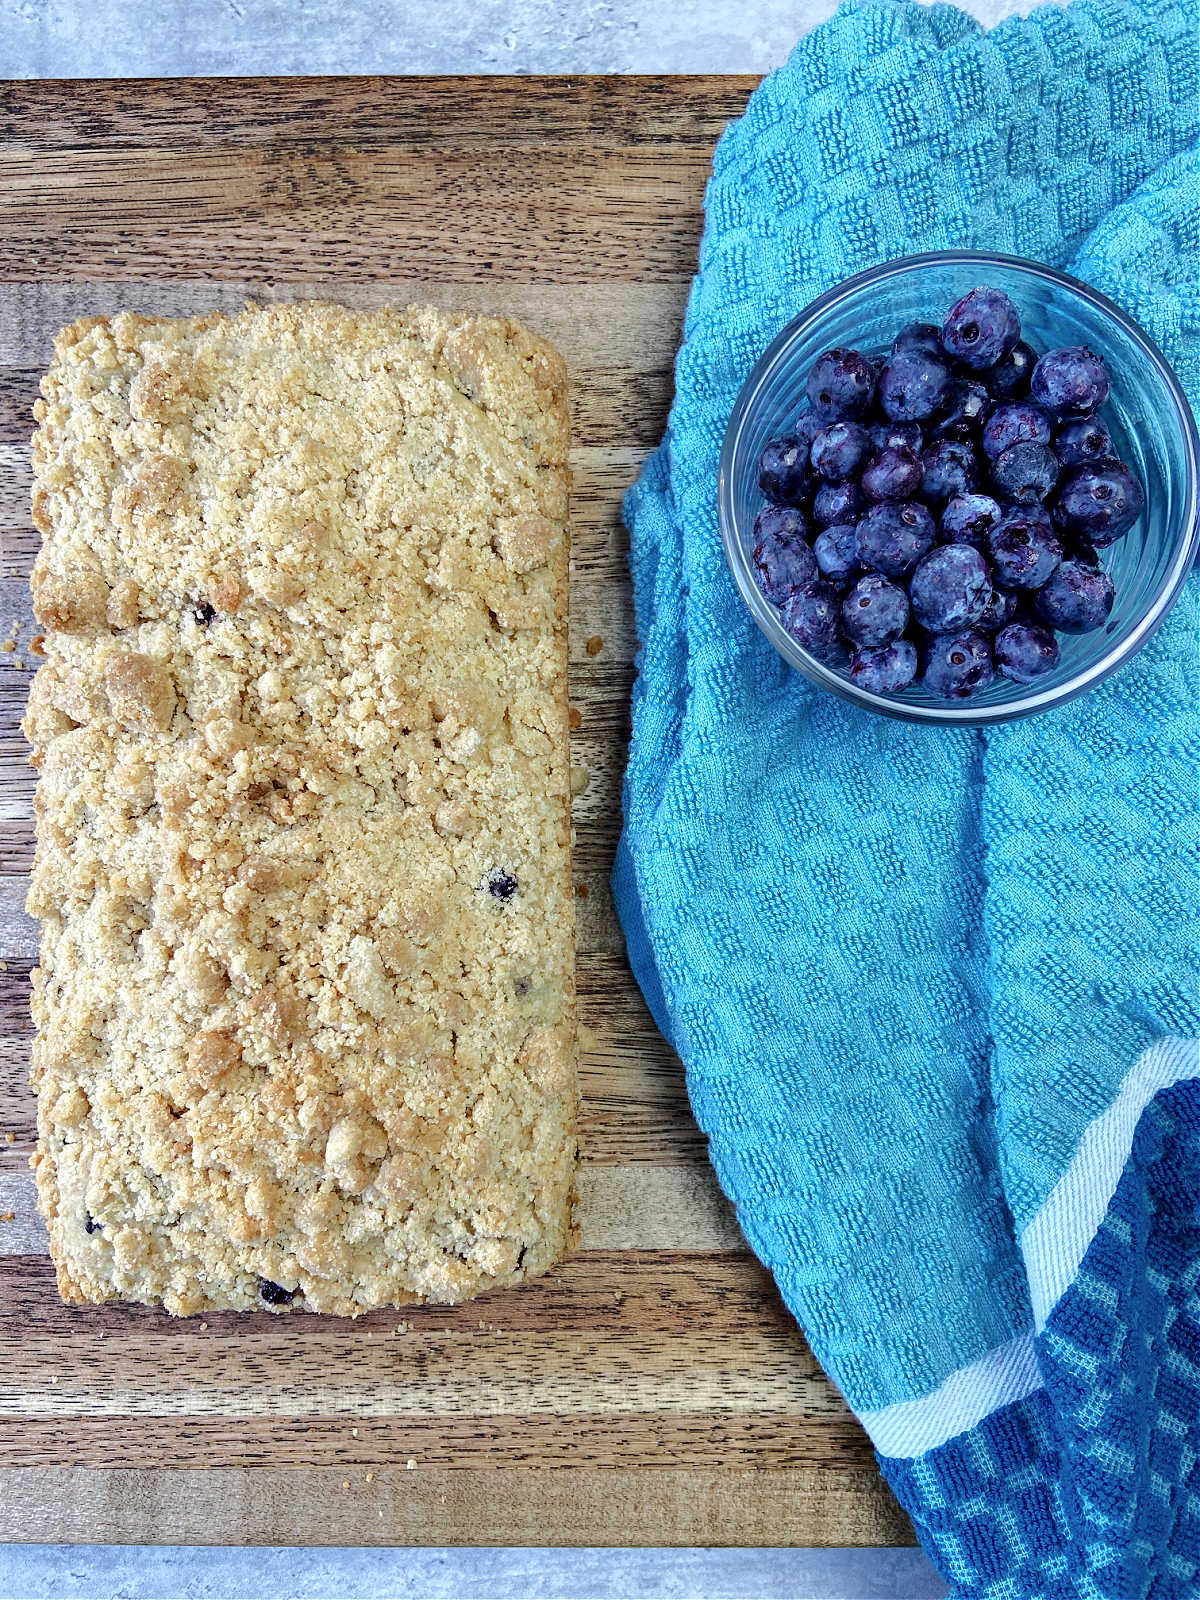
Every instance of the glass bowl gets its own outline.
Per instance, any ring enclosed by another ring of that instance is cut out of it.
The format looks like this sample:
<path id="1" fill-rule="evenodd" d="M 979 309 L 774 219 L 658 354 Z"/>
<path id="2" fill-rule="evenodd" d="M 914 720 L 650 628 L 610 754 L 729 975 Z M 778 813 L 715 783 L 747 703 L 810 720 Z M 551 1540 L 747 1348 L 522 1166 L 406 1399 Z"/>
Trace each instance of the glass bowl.
<path id="1" fill-rule="evenodd" d="M 873 711 L 920 722 L 971 725 L 1008 720 L 1060 705 L 1113 674 L 1148 640 L 1174 603 L 1200 543 L 1197 515 L 1198 445 L 1195 422 L 1176 378 L 1150 338 L 1110 300 L 1075 279 L 1029 260 L 987 253 L 950 251 L 906 257 L 863 272 L 816 299 L 780 333 L 752 369 L 728 424 L 720 463 L 718 501 L 722 538 L 733 579 L 758 625 L 782 656 L 820 687 Z M 997 676 L 989 687 L 968 701 L 941 700 L 917 684 L 894 696 L 868 693 L 797 645 L 753 580 L 753 520 L 765 501 L 757 482 L 757 460 L 768 438 L 787 432 L 804 399 L 807 374 L 818 354 L 839 344 L 878 354 L 905 324 L 919 320 L 940 323 L 947 308 L 977 283 L 1000 288 L 1020 312 L 1023 335 L 1038 352 L 1085 343 L 1105 360 L 1113 389 L 1100 414 L 1112 434 L 1114 453 L 1133 467 L 1146 489 L 1146 509 L 1127 534 L 1099 554 L 1115 585 L 1114 608 L 1106 624 L 1088 635 L 1058 635 L 1062 655 L 1055 669 L 1027 686 Z"/>

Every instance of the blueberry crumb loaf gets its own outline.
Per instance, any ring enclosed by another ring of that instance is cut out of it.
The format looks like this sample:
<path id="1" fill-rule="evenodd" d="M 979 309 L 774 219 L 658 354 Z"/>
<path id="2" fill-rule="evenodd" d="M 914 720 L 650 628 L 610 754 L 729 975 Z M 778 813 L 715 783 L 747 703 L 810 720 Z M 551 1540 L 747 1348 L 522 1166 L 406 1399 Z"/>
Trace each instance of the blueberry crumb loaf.
<path id="1" fill-rule="evenodd" d="M 509 321 L 415 308 L 366 314 L 316 303 L 252 307 L 233 319 L 87 318 L 62 331 L 36 408 L 34 520 L 44 539 L 32 586 L 46 644 L 24 724 L 38 769 L 36 855 L 28 908 L 43 924 L 33 997 L 40 1142 L 33 1163 L 64 1299 L 160 1302 L 174 1313 L 263 1307 L 347 1314 L 415 1301 L 451 1302 L 544 1272 L 570 1244 L 577 1098 L 566 687 L 568 430 L 564 366 L 553 348 Z"/>

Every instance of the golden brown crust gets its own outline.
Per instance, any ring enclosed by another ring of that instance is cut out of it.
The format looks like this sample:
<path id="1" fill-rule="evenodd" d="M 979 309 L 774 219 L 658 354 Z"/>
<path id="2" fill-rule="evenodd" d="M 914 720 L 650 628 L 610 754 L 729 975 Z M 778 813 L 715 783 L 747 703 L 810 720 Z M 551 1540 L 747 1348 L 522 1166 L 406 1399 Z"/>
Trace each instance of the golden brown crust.
<path id="1" fill-rule="evenodd" d="M 34 974 L 39 1193 L 64 1299 L 160 1301 L 175 1313 L 264 1305 L 346 1313 L 419 1299 L 451 1302 L 546 1270 L 569 1244 L 577 1097 L 566 697 L 567 417 L 564 366 L 552 348 L 512 322 L 415 308 L 367 314 L 307 303 L 189 321 L 90 318 L 62 331 L 37 410 L 34 502 L 45 537 L 32 585 L 46 640 L 25 723 L 39 777 L 37 851 L 28 906 L 42 921 L 41 967 Z"/>

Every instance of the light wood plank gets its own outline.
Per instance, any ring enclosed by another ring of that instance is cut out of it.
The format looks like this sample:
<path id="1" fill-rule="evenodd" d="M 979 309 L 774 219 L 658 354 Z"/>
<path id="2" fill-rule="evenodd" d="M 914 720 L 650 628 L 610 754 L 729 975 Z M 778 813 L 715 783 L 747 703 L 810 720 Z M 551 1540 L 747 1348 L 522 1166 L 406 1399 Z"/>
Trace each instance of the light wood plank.
<path id="1" fill-rule="evenodd" d="M 535 327 L 560 348 L 573 374 L 605 371 L 619 375 L 662 376 L 673 364 L 686 294 L 685 280 L 656 283 L 455 282 L 426 274 L 357 281 L 315 275 L 296 281 L 183 279 L 173 281 L 126 279 L 120 274 L 87 282 L 75 271 L 69 281 L 7 281 L 0 283 L 0 368 L 23 369 L 32 381 L 28 393 L 31 402 L 57 330 L 83 315 L 111 315 L 126 309 L 147 316 L 192 316 L 218 310 L 234 315 L 250 300 L 329 299 L 364 310 L 414 302 L 433 302 L 446 308 L 512 316 Z M 610 382 L 609 393 L 624 406 L 625 391 Z"/>
<path id="2" fill-rule="evenodd" d="M 499 1495 L 491 1473 L 421 1468 L 379 1468 L 370 1484 L 362 1470 L 349 1477 L 344 1469 L 164 1470 L 8 1469 L 0 1515 L 0 1534 L 36 1541 L 89 1541 L 101 1526 L 123 1543 L 221 1543 L 217 1529 L 236 1525 L 248 1544 L 431 1544 L 603 1546 L 802 1545 L 870 1546 L 914 1543 L 910 1528 L 875 1472 L 818 1467 L 741 1471 L 663 1466 L 645 1471 L 509 1468 Z"/>
<path id="3" fill-rule="evenodd" d="M 720 1192 L 710 1168 L 678 1166 L 585 1164 L 579 1172 L 577 1221 L 581 1232 L 580 1247 L 583 1251 L 647 1251 L 721 1253 L 746 1250 L 731 1207 Z M 46 1231 L 37 1210 L 33 1179 L 29 1172 L 0 1172 L 0 1257 L 46 1254 Z"/>

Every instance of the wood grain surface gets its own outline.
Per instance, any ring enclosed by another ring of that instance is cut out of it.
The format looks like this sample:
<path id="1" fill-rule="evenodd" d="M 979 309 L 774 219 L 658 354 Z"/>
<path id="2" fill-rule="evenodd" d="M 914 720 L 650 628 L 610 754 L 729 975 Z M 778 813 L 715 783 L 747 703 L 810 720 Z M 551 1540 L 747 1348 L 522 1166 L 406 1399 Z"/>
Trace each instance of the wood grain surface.
<path id="1" fill-rule="evenodd" d="M 619 499 L 662 430 L 712 145 L 753 87 L 751 80 L 609 78 L 50 83 L 0 85 L 0 636 L 16 643 L 0 653 L 0 1537 L 36 1540 L 295 1543 L 910 1544 L 911 1530 L 879 1479 L 865 1438 L 819 1370 L 716 1189 L 687 1106 L 680 1064 L 655 1030 L 630 974 L 609 893 L 635 643 Z M 35 1124 L 28 1084 L 28 979 L 37 937 L 22 908 L 32 846 L 31 779 L 18 726 L 31 669 L 28 416 L 55 329 L 78 315 L 129 308 L 172 315 L 239 306 L 246 300 L 324 296 L 363 306 L 414 299 L 515 314 L 561 346 L 575 384 L 571 696 L 581 715 L 572 757 L 590 776 L 577 802 L 581 1014 L 592 1032 L 584 1066 L 582 1248 L 546 1279 L 460 1307 L 373 1314 L 356 1321 L 231 1315 L 178 1321 L 142 1308 L 67 1310 L 57 1300 L 27 1168 Z"/>

